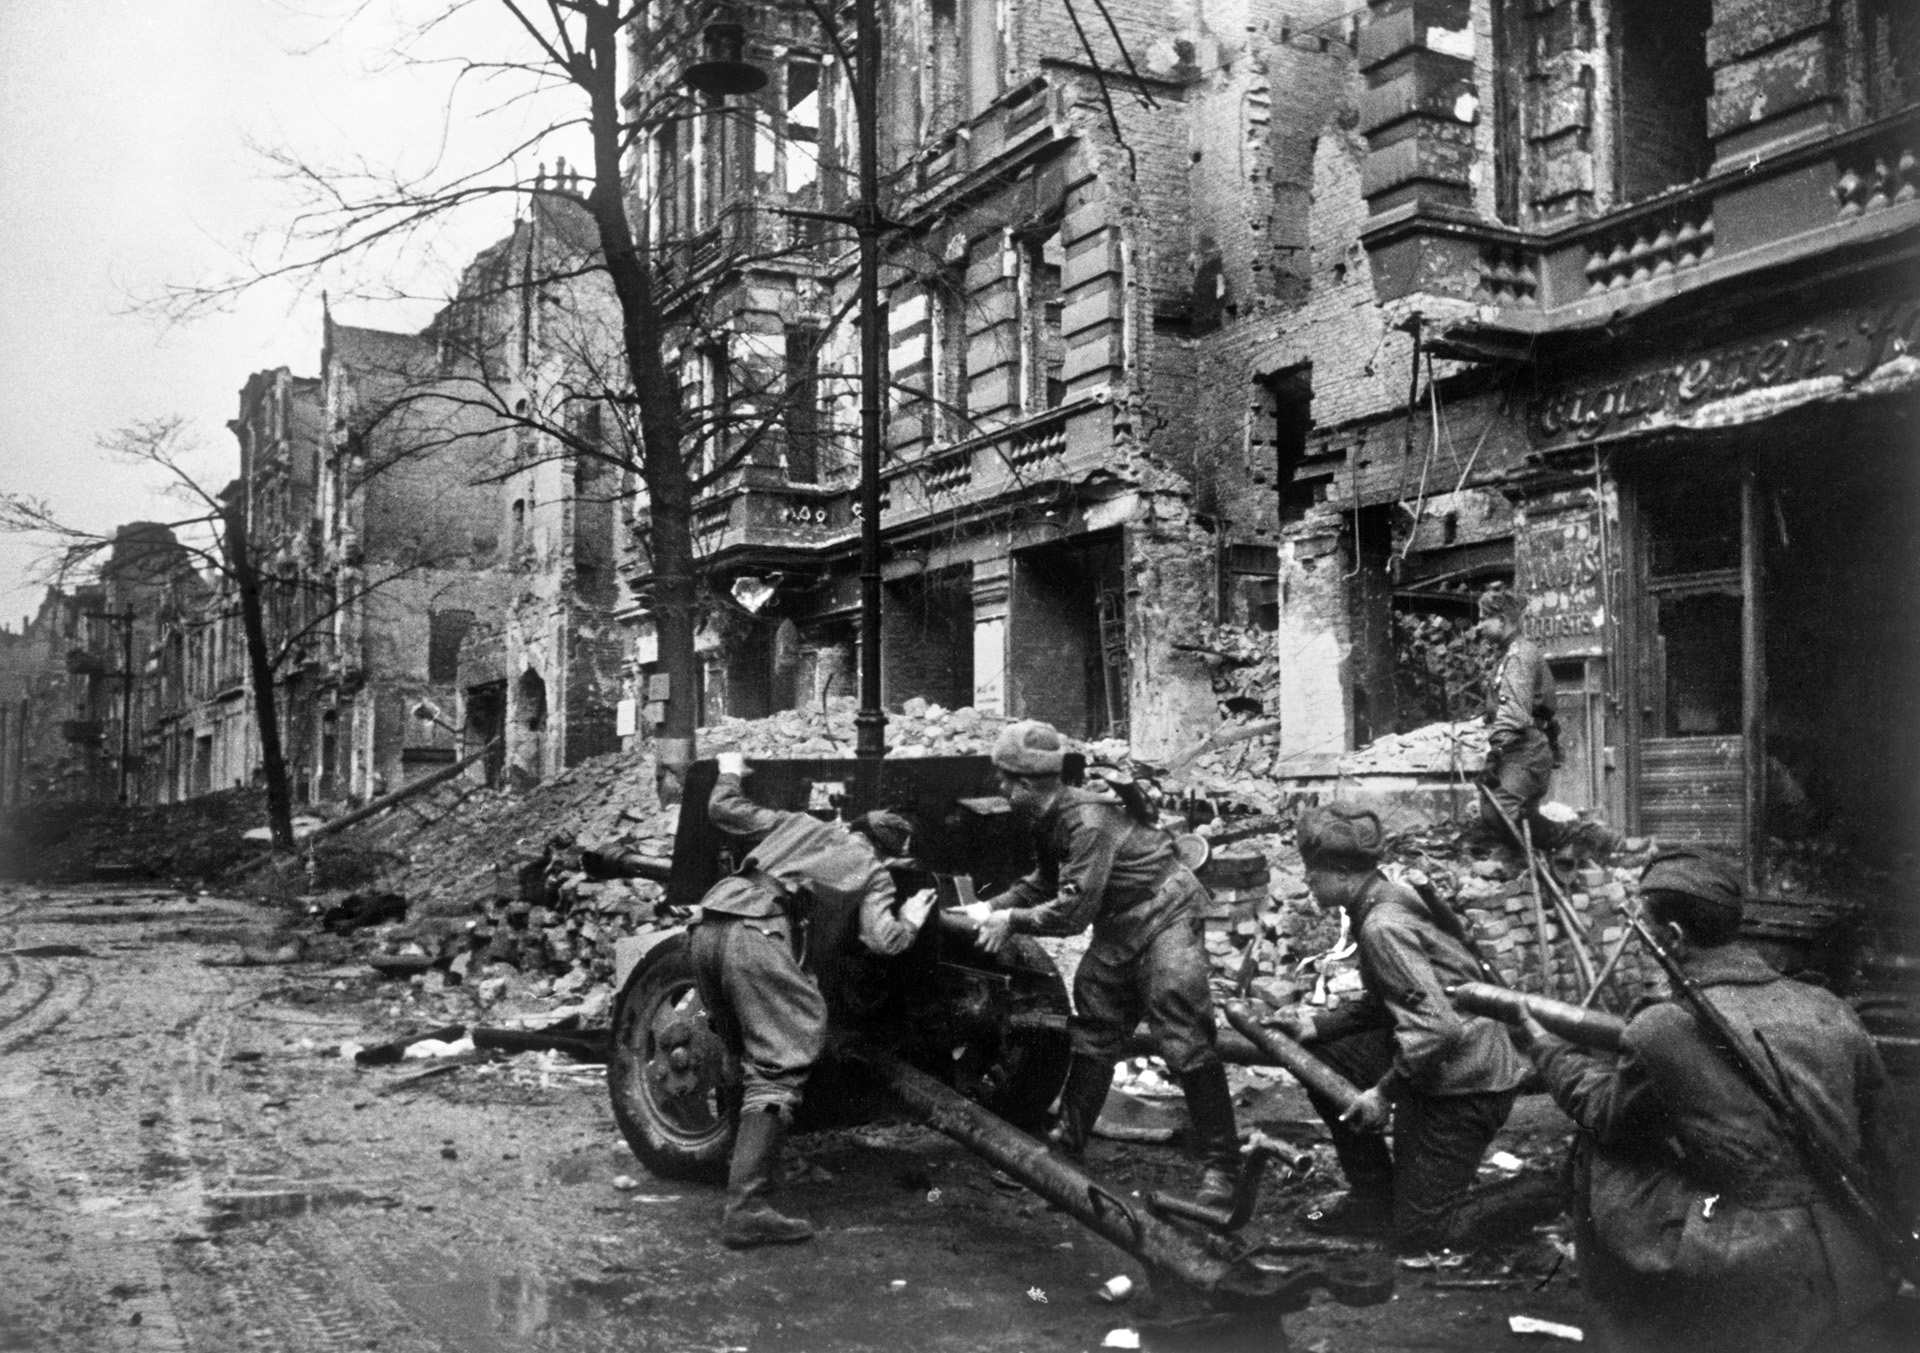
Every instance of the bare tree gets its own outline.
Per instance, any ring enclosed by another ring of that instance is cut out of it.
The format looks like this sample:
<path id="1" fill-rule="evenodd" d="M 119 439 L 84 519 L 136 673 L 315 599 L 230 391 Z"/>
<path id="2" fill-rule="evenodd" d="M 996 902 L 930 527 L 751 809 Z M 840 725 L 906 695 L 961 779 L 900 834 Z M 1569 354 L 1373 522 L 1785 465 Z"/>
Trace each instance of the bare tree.
<path id="1" fill-rule="evenodd" d="M 405 418 L 414 433 L 393 442 L 393 455 L 427 456 L 451 441 L 514 428 L 518 450 L 494 475 L 502 479 L 546 457 L 613 471 L 576 480 L 618 495 L 635 479 L 646 592 L 667 692 L 656 735 L 663 791 L 671 796 L 694 755 L 699 689 L 695 651 L 705 576 L 693 505 L 746 462 L 768 456 L 802 400 L 839 402 L 855 377 L 825 370 L 807 390 L 785 385 L 779 352 L 734 350 L 766 338 L 730 329 L 719 301 L 746 270 L 801 253 L 833 271 L 846 263 L 850 221 L 837 217 L 848 175 L 830 153 L 832 107 L 821 88 L 809 147 L 781 143 L 803 160 L 801 195 L 750 186 L 729 195 L 719 211 L 689 211 L 691 175 L 680 160 L 697 137 L 727 145 L 731 173 L 752 180 L 762 145 L 789 106 L 699 95 L 668 79 L 623 80 L 619 55 L 636 25 L 661 25 L 647 36 L 649 55 L 697 41 L 705 7 L 620 0 L 446 0 L 398 46 L 399 61 L 448 67 L 456 88 L 477 87 L 510 131 L 472 164 L 436 165 L 417 175 L 363 162 L 325 165 L 298 147 L 267 152 L 278 174 L 302 193 L 303 209 L 257 241 L 263 251 L 233 279 L 174 290 L 167 299 L 176 314 L 216 306 L 269 279 L 309 279 L 356 262 L 375 268 L 430 239 L 453 218 L 511 203 L 519 220 L 568 202 L 588 228 L 524 269 L 474 267 L 430 330 L 440 357 L 433 370 L 395 373 L 378 417 Z M 436 56 L 430 50 L 461 18 L 504 14 L 521 40 L 520 50 Z M 540 319 L 543 369 L 532 380 L 528 361 L 481 312 L 509 299 Z M 817 23 L 816 43 L 849 59 L 826 6 L 784 7 L 784 22 Z M 527 173 L 529 159 L 586 144 L 586 172 Z M 853 301 L 851 291 L 814 304 L 823 346 L 840 330 Z M 925 241 L 906 231 L 890 234 L 887 249 L 896 263 L 925 252 Z M 820 419 L 812 435 L 823 450 L 838 445 L 837 419 Z M 683 379 L 717 353 L 718 379 L 711 383 Z M 808 469 L 822 479 L 855 463 L 852 455 Z M 881 184 L 887 197 L 907 188 L 902 164 Z M 903 399 L 932 407 L 931 391 L 900 390 Z M 966 410 L 940 406 L 950 424 L 968 425 Z M 656 166 L 654 180 L 628 172 L 639 159 Z M 945 265 L 931 255 L 918 261 L 929 272 Z"/>
<path id="2" fill-rule="evenodd" d="M 647 214 L 631 210 L 623 172 L 628 156 L 654 128 L 742 114 L 677 89 L 639 106 L 623 103 L 619 55 L 627 30 L 648 8 L 631 0 L 551 0 L 536 6 L 509 0 L 449 0 L 402 45 L 401 60 L 447 63 L 460 84 L 486 85 L 497 109 L 544 111 L 475 165 L 433 168 L 416 177 L 378 166 L 329 167 L 296 148 L 268 152 L 281 177 L 305 191 L 306 207 L 273 237 L 274 252 L 227 281 L 175 289 L 165 300 L 176 316 L 219 305 L 267 280 L 310 276 L 353 259 L 388 255 L 426 237 L 451 217 L 507 199 L 519 205 L 558 188 L 581 203 L 592 226 L 591 246 L 535 277 L 501 277 L 497 288 L 528 290 L 580 282 L 604 295 L 613 343 L 583 341 L 545 400 L 510 398 L 483 348 L 454 331 L 444 335 L 466 382 L 462 390 L 437 373 L 430 390 L 394 394 L 395 404 L 425 400 L 490 410 L 503 423 L 538 433 L 549 454 L 588 457 L 636 472 L 644 494 L 649 596 L 667 692 L 657 742 L 664 791 L 672 792 L 694 755 L 699 568 L 692 523 L 695 497 L 751 449 L 715 460 L 704 429 L 729 417 L 725 408 L 688 410 L 668 352 L 699 341 L 699 320 L 686 307 L 684 277 L 668 282 L 660 265 L 669 250 L 650 239 Z M 424 48 L 465 12 L 496 7 L 510 17 L 524 41 L 521 52 L 434 58 Z M 525 172 L 524 161 L 551 143 L 577 142 L 583 133 L 590 148 L 590 171 L 550 181 Z M 586 436 L 578 412 L 590 402 L 613 408 L 613 435 Z M 406 455 L 430 454 L 430 439 L 410 441 Z"/>
<path id="3" fill-rule="evenodd" d="M 267 544 L 251 526 L 247 485 L 237 478 L 215 491 L 188 466 L 200 445 L 183 416 L 171 415 L 134 422 L 99 439 L 102 448 L 129 465 L 161 472 L 164 492 L 185 506 L 185 516 L 161 524 L 170 533 L 165 540 L 137 541 L 72 525 L 41 497 L 0 491 L 0 530 L 38 536 L 50 544 L 49 571 L 56 582 L 96 567 L 112 552 L 178 550 L 199 570 L 220 580 L 219 607 L 232 607 L 242 624 L 273 841 L 278 848 L 293 848 L 291 776 L 281 736 L 277 693 L 280 676 L 290 663 L 297 662 L 340 612 L 366 601 L 374 592 L 440 562 L 424 550 L 359 586 L 340 587 L 321 577 L 279 576 L 261 568 Z M 122 560 L 138 568 L 145 560 Z"/>

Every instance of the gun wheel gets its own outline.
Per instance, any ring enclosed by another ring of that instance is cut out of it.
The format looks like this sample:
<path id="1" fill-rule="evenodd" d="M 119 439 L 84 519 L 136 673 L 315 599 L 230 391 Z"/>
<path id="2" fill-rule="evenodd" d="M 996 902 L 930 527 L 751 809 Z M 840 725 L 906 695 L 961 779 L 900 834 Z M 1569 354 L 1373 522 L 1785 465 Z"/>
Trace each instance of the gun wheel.
<path id="1" fill-rule="evenodd" d="M 654 1175 L 670 1178 L 712 1180 L 723 1177 L 737 1125 L 740 1079 L 738 1062 L 711 1025 L 695 979 L 687 937 L 683 933 L 660 943 L 641 960 L 622 989 L 614 1012 L 608 1080 L 614 1115 L 632 1150 Z"/>

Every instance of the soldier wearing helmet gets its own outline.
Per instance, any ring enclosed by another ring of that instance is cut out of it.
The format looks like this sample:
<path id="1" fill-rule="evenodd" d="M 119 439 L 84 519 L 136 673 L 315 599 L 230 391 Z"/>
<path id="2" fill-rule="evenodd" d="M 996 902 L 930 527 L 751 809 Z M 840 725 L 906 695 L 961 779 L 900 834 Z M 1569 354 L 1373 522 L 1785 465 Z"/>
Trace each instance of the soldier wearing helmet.
<path id="1" fill-rule="evenodd" d="M 1034 829 L 1038 868 L 987 904 L 993 909 L 980 930 L 980 947 L 995 953 L 1012 933 L 1067 936 L 1092 928 L 1092 942 L 1076 973 L 1070 1033 L 1074 1056 L 1052 1140 L 1069 1154 L 1080 1154 L 1107 1095 L 1122 1045 L 1144 1016 L 1169 1069 L 1183 1088 L 1204 1168 L 1197 1200 L 1216 1208 L 1231 1203 L 1239 1160 L 1238 1134 L 1224 1067 L 1216 1049 L 1204 931 L 1205 888 L 1176 856 L 1168 833 L 1135 820 L 1114 800 L 1061 782 L 1067 742 L 1047 723 L 1023 720 L 1003 728 L 991 752 L 1004 794 Z"/>
<path id="2" fill-rule="evenodd" d="M 1309 888 L 1319 905 L 1345 911 L 1359 951 L 1363 998 L 1318 1016 L 1300 1010 L 1278 1022 L 1364 1091 L 1344 1114 L 1329 1099 L 1313 1097 L 1328 1126 L 1350 1189 L 1336 1201 L 1310 1210 L 1305 1221 L 1313 1229 L 1391 1236 L 1398 1248 L 1420 1250 L 1460 1245 L 1503 1225 L 1549 1218 L 1559 1210 L 1558 1195 L 1504 1199 L 1498 1207 L 1463 1208 L 1483 1154 L 1504 1124 L 1528 1069 L 1499 1023 L 1455 1011 L 1446 989 L 1482 977 L 1476 957 L 1456 927 L 1443 925 L 1420 895 L 1380 872 L 1386 838 L 1378 813 L 1360 803 L 1336 802 L 1303 810 L 1295 828 Z M 1382 1134 L 1392 1120 L 1392 1150 Z"/>

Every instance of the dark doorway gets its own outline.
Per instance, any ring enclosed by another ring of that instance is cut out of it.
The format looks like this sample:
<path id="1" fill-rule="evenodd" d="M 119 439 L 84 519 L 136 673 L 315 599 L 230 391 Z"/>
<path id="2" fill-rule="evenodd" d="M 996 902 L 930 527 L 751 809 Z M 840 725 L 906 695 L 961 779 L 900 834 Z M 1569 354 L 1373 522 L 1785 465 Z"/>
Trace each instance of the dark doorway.
<path id="1" fill-rule="evenodd" d="M 886 705 L 897 710 L 908 699 L 918 697 L 952 710 L 973 703 L 973 611 L 971 571 L 963 568 L 923 573 L 887 584 L 883 611 L 883 665 Z"/>
<path id="2" fill-rule="evenodd" d="M 515 683 L 513 707 L 514 735 L 509 751 L 510 773 L 517 784 L 537 784 L 543 777 L 545 732 L 547 725 L 547 685 L 539 673 L 529 667 Z"/>
<path id="3" fill-rule="evenodd" d="M 502 680 L 467 688 L 465 730 L 468 752 L 487 747 L 488 751 L 481 763 L 485 785 L 496 788 L 501 784 L 505 766 L 506 696 L 506 682 Z"/>
<path id="4" fill-rule="evenodd" d="M 1022 551 L 1015 554 L 1008 622 L 1009 714 L 1045 720 L 1071 735 L 1087 737 L 1125 736 L 1127 725 L 1129 680 L 1121 536 L 1117 531 Z"/>

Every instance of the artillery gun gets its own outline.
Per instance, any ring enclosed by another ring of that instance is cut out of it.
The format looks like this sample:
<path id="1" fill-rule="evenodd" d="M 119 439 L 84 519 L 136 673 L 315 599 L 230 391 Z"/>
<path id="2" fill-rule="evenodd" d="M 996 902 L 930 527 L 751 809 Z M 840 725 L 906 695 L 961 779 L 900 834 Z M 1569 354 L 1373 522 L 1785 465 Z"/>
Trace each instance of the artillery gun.
<path id="1" fill-rule="evenodd" d="M 1174 1282 L 1219 1303 L 1278 1312 L 1304 1307 L 1316 1287 L 1351 1305 L 1374 1304 L 1391 1296 L 1391 1274 L 1364 1264 L 1273 1264 L 1214 1228 L 1184 1224 L 1197 1210 L 1148 1207 L 1049 1149 L 1034 1135 L 1065 1081 L 1069 1061 L 1067 988 L 1049 954 L 1029 937 L 1014 935 L 997 956 L 980 952 L 959 907 L 1007 885 L 1034 867 L 1032 839 L 1001 795 L 988 758 L 973 756 L 862 761 L 851 758 L 755 760 L 746 787 L 761 805 L 846 821 L 877 806 L 905 812 L 918 823 L 913 859 L 894 869 L 902 896 L 932 885 L 941 901 L 906 953 L 887 959 L 868 954 L 855 940 L 856 915 L 816 909 L 810 917 L 805 962 L 819 981 L 829 1010 L 829 1048 L 810 1078 L 799 1127 L 856 1122 L 901 1105 Z M 634 1153 L 658 1176 L 710 1180 L 722 1178 L 737 1125 L 741 1077 L 737 1061 L 707 1019 L 683 930 L 654 945 L 632 970 L 615 1001 L 609 1080 L 615 1118 Z M 718 766 L 705 760 L 690 768 L 671 864 L 627 858 L 629 872 L 663 883 L 670 905 L 689 908 L 739 863 L 740 844 L 713 825 L 706 811 Z M 1079 755 L 1069 756 L 1062 779 L 1079 784 L 1087 768 Z M 1244 1188 L 1256 1188 L 1260 1150 L 1255 1149 Z"/>

